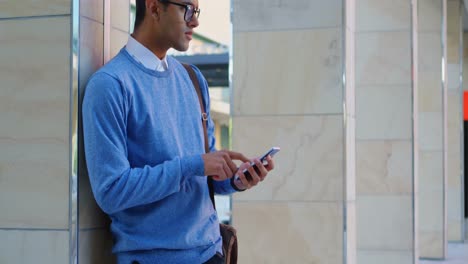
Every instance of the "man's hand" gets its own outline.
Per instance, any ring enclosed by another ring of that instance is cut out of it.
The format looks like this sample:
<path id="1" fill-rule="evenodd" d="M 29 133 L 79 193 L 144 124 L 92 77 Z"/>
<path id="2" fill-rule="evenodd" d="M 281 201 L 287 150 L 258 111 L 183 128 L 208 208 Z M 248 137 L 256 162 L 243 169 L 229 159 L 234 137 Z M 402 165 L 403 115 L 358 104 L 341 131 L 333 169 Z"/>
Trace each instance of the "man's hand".
<path id="1" fill-rule="evenodd" d="M 250 165 L 250 162 L 246 162 L 241 165 L 236 173 L 239 179 L 234 182 L 237 188 L 241 190 L 249 189 L 256 185 L 265 179 L 269 171 L 274 170 L 274 164 L 273 159 L 269 156 L 266 157 L 267 164 L 265 165 L 262 164 L 258 158 L 253 160 L 257 168 L 256 169 Z M 243 172 L 246 168 L 250 175 L 249 179 Z"/>
<path id="2" fill-rule="evenodd" d="M 202 158 L 204 162 L 205 170 L 205 175 L 209 176 L 213 176 L 213 180 L 222 181 L 226 179 L 230 178 L 235 174 L 237 170 L 237 165 L 232 160 L 239 160 L 243 162 L 247 162 L 249 160 L 243 154 L 236 152 L 225 150 L 218 151 L 209 153 L 202 155 Z"/>

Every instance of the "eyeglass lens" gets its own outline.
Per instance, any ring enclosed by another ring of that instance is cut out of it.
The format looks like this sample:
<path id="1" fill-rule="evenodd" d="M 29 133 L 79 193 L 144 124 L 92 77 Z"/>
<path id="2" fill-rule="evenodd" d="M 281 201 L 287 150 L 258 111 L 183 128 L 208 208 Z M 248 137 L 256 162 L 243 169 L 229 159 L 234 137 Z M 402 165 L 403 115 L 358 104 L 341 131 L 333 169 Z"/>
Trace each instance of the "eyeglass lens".
<path id="1" fill-rule="evenodd" d="M 199 9 L 195 10 L 194 6 L 188 5 L 186 7 L 185 17 L 184 18 L 186 22 L 190 22 L 194 16 L 195 15 L 197 19 L 198 18 L 200 11 Z"/>

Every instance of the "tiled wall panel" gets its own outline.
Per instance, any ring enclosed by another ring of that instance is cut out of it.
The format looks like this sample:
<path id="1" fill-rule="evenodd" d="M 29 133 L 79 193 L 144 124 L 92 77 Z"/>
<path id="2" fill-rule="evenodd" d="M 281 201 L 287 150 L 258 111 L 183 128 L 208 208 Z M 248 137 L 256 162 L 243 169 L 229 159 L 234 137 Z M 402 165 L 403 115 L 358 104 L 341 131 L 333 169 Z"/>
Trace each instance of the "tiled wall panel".
<path id="1" fill-rule="evenodd" d="M 376 263 L 392 263 L 409 264 L 415 262 L 415 214 L 416 210 L 414 201 L 417 197 L 415 179 L 417 152 L 413 141 L 417 115 L 413 114 L 415 104 L 414 99 L 417 77 L 412 59 L 415 50 L 412 42 L 413 16 L 410 0 L 386 1 L 356 1 L 356 61 L 355 65 L 356 99 L 356 179 L 357 264 Z"/>
<path id="2" fill-rule="evenodd" d="M 0 230 L 0 263 L 24 263 L 47 264 L 60 264 L 69 263 L 69 231 L 44 231 Z"/>
<path id="3" fill-rule="evenodd" d="M 342 104 L 343 92 L 340 84 L 342 72 L 342 34 L 340 28 L 328 28 L 312 30 L 251 33 L 235 33 L 234 54 L 244 54 L 235 58 L 233 69 L 233 83 L 236 87 L 233 91 L 233 99 L 236 103 L 232 107 L 234 115 L 295 114 L 342 113 L 343 109 Z M 284 52 L 285 46 L 296 52 Z M 319 53 L 310 52 L 314 50 L 324 51 Z M 258 49 L 259 44 L 262 48 Z"/>
<path id="4" fill-rule="evenodd" d="M 104 229 L 93 229 L 91 230 L 85 230 L 80 232 L 79 248 L 79 257 L 80 263 L 87 264 L 97 263 L 104 264 L 111 264 L 116 263 L 116 259 L 111 251 L 112 241 L 111 236 L 108 230 Z"/>
<path id="5" fill-rule="evenodd" d="M 282 150 L 276 156 L 277 164 L 274 171 L 269 175 L 267 180 L 252 191 L 236 194 L 236 200 L 241 201 L 273 200 L 288 201 L 341 201 L 343 197 L 343 172 L 344 168 L 343 153 L 343 122 L 341 116 L 333 115 L 326 116 L 270 117 L 233 117 L 233 135 L 232 139 L 235 144 L 235 150 L 240 150 L 251 157 L 259 156 L 272 146 L 281 146 Z M 258 130 L 251 130 L 255 127 L 263 128 Z M 244 140 L 246 137 L 256 143 Z M 323 151 L 310 151 L 319 149 Z"/>
<path id="6" fill-rule="evenodd" d="M 71 8 L 72 0 L 24 0 L 20 1 L 14 0 L 4 0 L 0 2 L 0 18 L 11 18 L 26 17 L 37 16 L 60 15 L 71 15 Z"/>
<path id="7" fill-rule="evenodd" d="M 464 8 L 460 1 L 452 0 L 447 0 L 447 71 L 448 93 L 448 101 L 447 105 L 448 109 L 447 116 L 448 120 L 448 147 L 447 151 L 448 161 L 448 165 L 447 169 L 448 175 L 448 241 L 463 241 L 464 237 L 463 231 L 464 221 L 463 211 L 464 204 L 462 199 L 463 195 L 462 166 L 463 155 L 461 145 L 463 119 L 462 112 L 462 93 L 461 80 L 460 76 L 462 67 L 460 58 L 461 54 L 462 24 L 460 9 Z"/>
<path id="8" fill-rule="evenodd" d="M 0 78 L 2 82 L 2 92 L 0 96 L 0 118 L 2 122 L 0 133 L 0 169 L 0 211 L 5 213 L 0 214 L 0 228 L 52 228 L 59 229 L 68 228 L 69 184 L 69 133 L 70 123 L 69 119 L 70 49 L 70 17 L 63 17 L 4 20 L 0 21 L 0 42 L 2 46 L 0 53 Z"/>
<path id="9" fill-rule="evenodd" d="M 233 13 L 233 28 L 234 32 L 256 31 L 263 32 L 269 31 L 306 29 L 315 28 L 330 28 L 342 26 L 342 14 L 341 9 L 343 4 L 341 0 L 330 0 L 326 1 L 318 0 L 310 0 L 306 1 L 302 0 L 278 1 L 273 2 L 266 0 L 256 0 L 252 1 L 232 1 Z"/>
<path id="10" fill-rule="evenodd" d="M 341 203 L 314 203 L 294 202 L 288 203 L 254 202 L 250 201 L 235 203 L 233 209 L 234 217 L 234 225 L 239 227 L 238 231 L 242 238 L 242 243 L 239 243 L 239 253 L 243 263 L 342 263 L 343 255 L 342 249 L 343 245 L 342 230 L 336 227 L 343 225 L 343 209 Z M 272 252 L 267 254 L 258 254 L 258 252 Z"/>

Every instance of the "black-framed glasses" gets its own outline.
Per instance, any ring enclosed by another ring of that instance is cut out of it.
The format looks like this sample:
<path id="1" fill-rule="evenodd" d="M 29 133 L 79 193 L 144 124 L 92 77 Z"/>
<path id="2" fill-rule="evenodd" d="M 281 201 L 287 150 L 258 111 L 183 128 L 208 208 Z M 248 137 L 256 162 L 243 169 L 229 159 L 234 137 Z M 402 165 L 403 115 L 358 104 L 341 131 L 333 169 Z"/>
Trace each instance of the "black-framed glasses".
<path id="1" fill-rule="evenodd" d="M 166 3 L 167 3 L 183 7 L 185 8 L 184 20 L 187 22 L 189 22 L 193 19 L 194 15 L 198 20 L 199 15 L 201 10 L 199 8 L 195 8 L 193 5 L 189 4 L 185 4 L 174 2 L 167 0 L 160 0 L 161 2 Z"/>

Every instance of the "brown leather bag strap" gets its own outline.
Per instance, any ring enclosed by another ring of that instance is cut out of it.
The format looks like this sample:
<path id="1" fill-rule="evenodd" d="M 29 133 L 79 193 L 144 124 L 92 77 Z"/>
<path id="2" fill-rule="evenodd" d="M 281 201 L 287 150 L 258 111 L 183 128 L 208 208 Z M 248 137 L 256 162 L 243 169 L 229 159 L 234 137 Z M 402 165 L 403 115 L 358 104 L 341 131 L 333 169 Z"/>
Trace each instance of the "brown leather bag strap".
<path id="1" fill-rule="evenodd" d="M 203 101 L 202 97 L 203 98 L 199 84 L 198 79 L 195 72 L 191 66 L 187 64 L 183 63 L 181 64 L 184 66 L 188 73 L 198 96 L 200 107 L 202 115 L 201 117 L 204 133 L 205 153 L 209 153 L 209 147 L 207 131 L 207 119 L 208 121 L 207 115 Z"/>
<path id="2" fill-rule="evenodd" d="M 199 84 L 199 82 L 195 72 L 191 66 L 187 64 L 183 63 L 182 64 L 187 71 L 193 84 L 198 96 L 201 112 L 202 114 L 201 119 L 204 132 L 205 153 L 209 153 L 209 147 L 207 129 L 207 119 L 208 121 L 207 115 L 203 101 L 203 98 Z M 209 176 L 207 181 L 209 189 L 210 198 L 213 204 L 213 206 L 216 210 L 214 195 L 213 179 Z"/>

